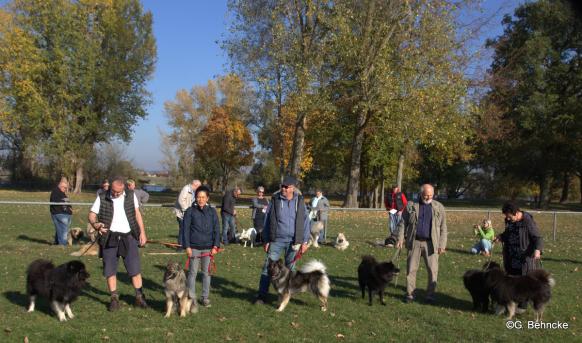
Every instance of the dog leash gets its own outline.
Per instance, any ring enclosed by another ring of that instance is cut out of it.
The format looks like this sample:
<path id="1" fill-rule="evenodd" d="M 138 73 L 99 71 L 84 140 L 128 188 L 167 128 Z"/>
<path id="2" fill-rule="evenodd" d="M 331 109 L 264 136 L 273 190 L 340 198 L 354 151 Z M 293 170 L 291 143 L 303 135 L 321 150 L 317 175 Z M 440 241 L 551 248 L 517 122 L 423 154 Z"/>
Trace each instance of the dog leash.
<path id="1" fill-rule="evenodd" d="M 484 271 L 488 270 L 489 267 L 492 261 L 493 254 L 493 250 L 495 246 L 495 242 L 494 244 L 493 242 L 490 251 L 490 252 L 487 263 L 486 264 L 483 268 L 482 270 Z"/>
<path id="2" fill-rule="evenodd" d="M 203 253 L 198 256 L 192 256 L 192 258 L 195 258 L 210 257 L 210 262 L 208 267 L 208 271 L 210 275 L 213 275 L 217 270 L 216 264 L 214 259 L 214 255 L 209 252 L 207 253 Z M 185 265 L 185 270 L 189 270 L 190 262 L 190 258 L 187 258 Z M 216 253 L 220 252 L 224 250 L 223 248 L 219 248 Z"/>

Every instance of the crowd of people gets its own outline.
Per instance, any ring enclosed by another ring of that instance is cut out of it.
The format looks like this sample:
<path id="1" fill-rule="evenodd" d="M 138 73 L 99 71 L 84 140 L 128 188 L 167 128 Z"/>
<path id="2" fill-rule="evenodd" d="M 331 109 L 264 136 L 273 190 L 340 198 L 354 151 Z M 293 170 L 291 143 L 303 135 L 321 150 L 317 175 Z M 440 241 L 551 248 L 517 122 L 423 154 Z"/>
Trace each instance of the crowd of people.
<path id="1" fill-rule="evenodd" d="M 116 277 L 119 257 L 123 258 L 125 267 L 135 289 L 135 305 L 144 308 L 148 306 L 142 288 L 141 267 L 138 247 L 146 244 L 147 238 L 141 214 L 144 205 L 149 199 L 147 192 L 136 188 L 134 180 L 117 177 L 112 180 L 103 180 L 88 216 L 89 224 L 100 233 L 100 256 L 103 262 L 103 272 L 111 298 L 109 310 L 114 311 L 119 308 Z M 260 275 L 255 304 L 265 303 L 270 283 L 268 271 L 269 261 L 283 258 L 287 268 L 294 271 L 297 258 L 307 252 L 311 223 L 321 220 L 323 227 L 317 241 L 325 243 L 330 202 L 318 188 L 308 206 L 297 186 L 299 181 L 290 175 L 283 179 L 280 187 L 268 201 L 263 185 L 256 188 L 256 196 L 252 198 L 252 221 L 257 233 L 256 241 L 262 243 L 266 256 Z M 416 276 L 422 256 L 428 275 L 428 282 L 425 299 L 427 303 L 435 302 L 440 256 L 446 252 L 448 233 L 445 206 L 434 198 L 434 186 L 423 184 L 417 201 L 409 201 L 396 185 L 385 198 L 388 233 L 386 246 L 407 250 L 406 285 L 405 303 L 416 301 Z M 238 186 L 225 192 L 221 202 L 221 218 L 220 223 L 216 209 L 209 204 L 211 190 L 196 179 L 181 189 L 175 203 L 174 210 L 178 224 L 178 248 L 187 254 L 190 266 L 188 274 L 188 294 L 191 299 L 196 299 L 195 282 L 200 267 L 202 278 L 202 288 L 200 302 L 203 306 L 210 306 L 210 279 L 209 266 L 213 257 L 223 246 L 238 242 L 236 203 L 243 191 Z M 506 229 L 496 237 L 490 219 L 485 219 L 473 228 L 478 240 L 470 251 L 490 257 L 494 243 L 501 242 L 504 267 L 509 275 L 522 275 L 539 268 L 543 245 L 543 240 L 532 215 L 522 210 L 512 201 L 502 206 Z M 67 231 L 71 221 L 72 209 L 67 193 L 69 185 L 64 178 L 50 194 L 50 210 L 55 229 L 54 244 L 67 245 Z M 522 312 L 528 304 L 524 303 L 519 305 Z"/>

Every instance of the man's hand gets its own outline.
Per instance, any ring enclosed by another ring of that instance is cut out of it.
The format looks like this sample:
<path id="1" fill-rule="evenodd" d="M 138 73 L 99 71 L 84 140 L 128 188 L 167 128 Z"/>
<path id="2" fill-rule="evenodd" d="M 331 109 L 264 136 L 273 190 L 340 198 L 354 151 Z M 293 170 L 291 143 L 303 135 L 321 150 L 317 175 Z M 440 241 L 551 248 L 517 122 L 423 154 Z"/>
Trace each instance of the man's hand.
<path id="1" fill-rule="evenodd" d="M 218 247 L 214 246 L 213 246 L 210 253 L 211 255 L 212 256 L 218 253 Z"/>
<path id="2" fill-rule="evenodd" d="M 189 246 L 187 249 L 186 247 L 186 253 L 189 259 L 190 258 L 192 257 L 192 250 Z"/>
<path id="3" fill-rule="evenodd" d="M 139 243 L 141 247 L 144 247 L 147 241 L 147 238 L 145 232 L 142 230 L 139 237 Z"/>
<path id="4" fill-rule="evenodd" d="M 269 244 L 271 243 L 265 243 L 263 247 L 265 252 L 267 253 L 269 250 Z"/>
<path id="5" fill-rule="evenodd" d="M 402 240 L 398 240 L 397 244 L 396 242 L 396 247 L 397 249 L 401 249 L 403 245 L 403 241 Z"/>
<path id="6" fill-rule="evenodd" d="M 534 252 L 534 259 L 538 260 L 541 259 L 541 251 L 536 249 Z"/>
<path id="7" fill-rule="evenodd" d="M 438 248 L 438 252 L 439 256 L 440 254 L 444 254 L 445 252 L 445 248 Z"/>
<path id="8" fill-rule="evenodd" d="M 301 255 L 302 254 L 304 254 L 308 249 L 309 248 L 307 243 L 303 243 L 300 248 Z"/>
<path id="9" fill-rule="evenodd" d="M 234 209 L 233 212 L 233 216 L 236 216 L 236 209 Z"/>

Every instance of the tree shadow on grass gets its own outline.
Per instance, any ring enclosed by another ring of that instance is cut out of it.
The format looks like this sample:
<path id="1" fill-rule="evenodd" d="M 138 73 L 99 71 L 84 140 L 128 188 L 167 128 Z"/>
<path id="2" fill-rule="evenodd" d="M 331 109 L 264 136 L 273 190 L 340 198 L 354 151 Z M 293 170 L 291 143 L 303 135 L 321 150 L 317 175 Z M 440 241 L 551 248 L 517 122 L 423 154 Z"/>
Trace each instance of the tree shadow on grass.
<path id="1" fill-rule="evenodd" d="M 466 255 L 476 255 L 472 253 L 468 250 L 465 250 L 453 248 L 448 248 L 448 246 L 446 250 L 449 252 L 453 252 Z M 477 254 L 476 256 L 478 256 Z"/>
<path id="2" fill-rule="evenodd" d="M 544 255 L 543 260 L 544 261 L 561 262 L 565 262 L 575 264 L 582 264 L 582 261 L 575 260 L 571 259 L 561 259 L 549 257 L 545 257 Z"/>
<path id="3" fill-rule="evenodd" d="M 21 234 L 16 238 L 20 240 L 25 240 L 27 241 L 45 245 L 50 245 L 52 246 L 54 242 L 42 239 L 40 239 Z"/>

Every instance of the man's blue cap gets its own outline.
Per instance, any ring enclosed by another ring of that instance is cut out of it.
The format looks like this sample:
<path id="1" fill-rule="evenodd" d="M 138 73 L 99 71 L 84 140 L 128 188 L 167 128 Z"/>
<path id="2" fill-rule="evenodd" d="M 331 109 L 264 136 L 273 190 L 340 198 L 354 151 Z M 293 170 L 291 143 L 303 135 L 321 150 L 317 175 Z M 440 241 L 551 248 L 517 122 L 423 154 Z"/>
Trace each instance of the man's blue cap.
<path id="1" fill-rule="evenodd" d="M 286 176 L 283 180 L 282 185 L 291 186 L 296 186 L 297 184 L 297 179 L 295 177 L 291 176 Z"/>

